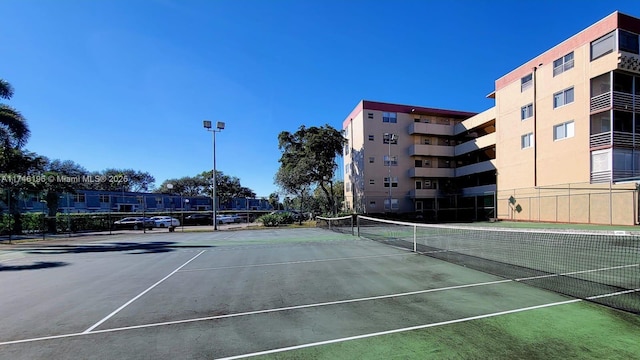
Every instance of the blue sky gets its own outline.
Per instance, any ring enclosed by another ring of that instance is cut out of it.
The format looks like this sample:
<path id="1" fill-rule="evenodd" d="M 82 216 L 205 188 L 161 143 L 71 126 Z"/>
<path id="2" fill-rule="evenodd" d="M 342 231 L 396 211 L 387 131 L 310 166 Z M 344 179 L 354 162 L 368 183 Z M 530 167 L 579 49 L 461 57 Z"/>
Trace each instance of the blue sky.
<path id="1" fill-rule="evenodd" d="M 0 76 L 15 86 L 15 97 L 8 103 L 26 116 L 33 135 L 25 148 L 53 159 L 72 160 L 93 171 L 108 168 L 134 168 L 153 174 L 158 186 L 164 179 L 195 175 L 212 167 L 211 135 L 202 128 L 202 120 L 225 121 L 226 129 L 217 136 L 217 168 L 264 197 L 277 190 L 272 179 L 279 165 L 278 132 L 295 130 L 300 126 L 330 125 L 339 129 L 343 120 L 361 99 L 479 112 L 493 106 L 493 101 L 484 97 L 493 90 L 495 80 L 521 64 L 614 11 L 640 17 L 640 1 L 471 1 L 257 0 L 253 1 L 141 0 L 0 0 Z"/>

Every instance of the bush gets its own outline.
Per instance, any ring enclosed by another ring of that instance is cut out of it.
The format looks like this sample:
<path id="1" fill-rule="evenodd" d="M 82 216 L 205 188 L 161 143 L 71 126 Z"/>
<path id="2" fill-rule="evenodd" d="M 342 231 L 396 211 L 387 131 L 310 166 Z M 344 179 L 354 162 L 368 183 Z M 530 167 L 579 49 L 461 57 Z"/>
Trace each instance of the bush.
<path id="1" fill-rule="evenodd" d="M 294 218 L 293 214 L 289 213 L 279 213 L 275 214 L 269 214 L 261 216 L 257 221 L 262 222 L 264 226 L 269 227 L 276 227 L 282 225 L 291 224 L 294 222 Z"/>

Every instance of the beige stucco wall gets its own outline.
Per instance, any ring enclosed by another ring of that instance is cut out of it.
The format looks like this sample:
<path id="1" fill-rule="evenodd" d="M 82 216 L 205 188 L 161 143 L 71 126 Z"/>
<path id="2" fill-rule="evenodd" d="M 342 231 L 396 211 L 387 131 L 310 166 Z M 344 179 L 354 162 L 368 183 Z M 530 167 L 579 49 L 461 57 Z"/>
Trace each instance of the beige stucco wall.
<path id="1" fill-rule="evenodd" d="M 498 203 L 498 218 L 503 220 L 575 223 L 610 224 L 617 225 L 635 225 L 638 217 L 638 196 L 635 184 L 603 184 L 575 183 L 535 188 L 533 187 L 498 191 L 497 199 Z M 510 198 L 514 198 L 514 203 L 510 203 Z"/>

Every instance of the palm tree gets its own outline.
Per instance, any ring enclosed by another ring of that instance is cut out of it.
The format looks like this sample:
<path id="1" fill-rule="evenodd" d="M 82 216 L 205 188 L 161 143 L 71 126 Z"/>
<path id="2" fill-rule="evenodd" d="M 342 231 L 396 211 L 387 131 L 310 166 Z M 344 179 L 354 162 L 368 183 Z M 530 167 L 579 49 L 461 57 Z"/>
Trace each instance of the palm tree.
<path id="1" fill-rule="evenodd" d="M 26 120 L 17 110 L 7 105 L 0 103 L 0 147 L 5 148 L 19 148 L 25 145 L 30 133 Z M 0 99 L 4 99 L 9 100 L 13 95 L 13 88 L 10 83 L 0 78 Z"/>

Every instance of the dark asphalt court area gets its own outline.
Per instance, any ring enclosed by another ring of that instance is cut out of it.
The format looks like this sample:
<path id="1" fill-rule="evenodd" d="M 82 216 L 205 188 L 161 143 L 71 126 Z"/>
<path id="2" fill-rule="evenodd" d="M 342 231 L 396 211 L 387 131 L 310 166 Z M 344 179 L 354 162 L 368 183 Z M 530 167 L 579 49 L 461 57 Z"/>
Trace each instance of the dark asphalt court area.
<path id="1" fill-rule="evenodd" d="M 518 312 L 533 307 L 575 300 L 570 298 L 368 240 L 318 229 L 220 231 L 213 233 L 167 233 L 123 235 L 3 246 L 0 268 L 0 359 L 200 359 L 234 357 L 311 344 L 510 311 Z"/>

